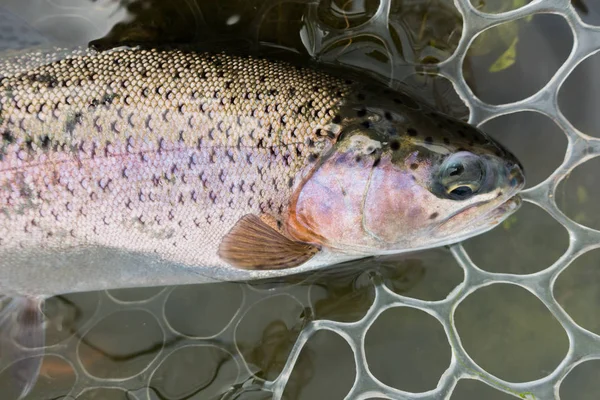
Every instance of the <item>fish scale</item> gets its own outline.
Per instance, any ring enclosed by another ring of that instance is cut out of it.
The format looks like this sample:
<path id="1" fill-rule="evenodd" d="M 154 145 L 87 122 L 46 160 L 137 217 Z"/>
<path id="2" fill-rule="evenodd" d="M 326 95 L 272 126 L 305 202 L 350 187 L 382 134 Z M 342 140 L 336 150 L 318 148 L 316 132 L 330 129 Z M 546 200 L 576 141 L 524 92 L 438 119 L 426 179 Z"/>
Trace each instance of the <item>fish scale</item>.
<path id="1" fill-rule="evenodd" d="M 175 262 L 196 266 L 222 264 L 215 253 L 221 239 L 244 214 L 270 214 L 278 218 L 285 213 L 289 198 L 300 171 L 318 155 L 329 139 L 323 133 L 335 117 L 341 101 L 351 91 L 351 83 L 310 69 L 293 67 L 283 62 L 218 54 L 153 49 L 104 52 L 75 56 L 4 77 L 0 83 L 1 131 L 0 193 L 0 250 L 43 248 L 56 251 L 82 245 L 95 245 L 140 252 L 151 252 Z"/>

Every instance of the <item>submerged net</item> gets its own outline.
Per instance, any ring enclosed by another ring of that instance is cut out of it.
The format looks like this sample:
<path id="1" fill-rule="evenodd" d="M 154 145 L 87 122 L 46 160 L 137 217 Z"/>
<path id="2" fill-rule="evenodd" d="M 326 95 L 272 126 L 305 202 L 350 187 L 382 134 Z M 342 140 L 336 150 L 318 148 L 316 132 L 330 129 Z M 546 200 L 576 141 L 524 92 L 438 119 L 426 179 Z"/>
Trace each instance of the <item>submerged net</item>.
<path id="1" fill-rule="evenodd" d="M 577 223 L 565 215 L 556 204 L 557 185 L 576 167 L 600 154 L 600 140 L 582 133 L 569 122 L 559 108 L 558 93 L 566 79 L 581 62 L 600 50 L 600 28 L 584 24 L 569 0 L 537 0 L 508 11 L 495 14 L 483 13 L 467 0 L 453 0 L 463 20 L 462 31 L 454 35 L 456 50 L 440 62 L 427 63 L 427 57 L 439 62 L 439 54 L 400 54 L 397 43 L 412 39 L 392 34 L 390 16 L 391 0 L 359 2 L 372 11 L 362 14 L 363 19 L 354 24 L 352 19 L 338 18 L 339 29 L 326 26 L 318 21 L 320 11 L 318 3 L 302 4 L 307 29 L 302 32 L 301 39 L 311 55 L 327 61 L 329 50 L 348 40 L 360 45 L 359 37 L 377 37 L 391 61 L 401 57 L 410 62 L 423 62 L 421 71 L 436 73 L 450 80 L 459 96 L 470 108 L 470 123 L 480 125 L 498 116 L 525 111 L 534 111 L 546 116 L 556 123 L 566 135 L 568 146 L 564 161 L 547 179 L 523 192 L 523 199 L 542 208 L 569 231 L 569 245 L 563 255 L 549 267 L 531 274 L 514 274 L 489 272 L 477 267 L 461 243 L 451 247 L 451 252 L 465 274 L 463 280 L 442 300 L 424 300 L 399 294 L 375 269 L 362 277 L 364 286 L 374 290 L 374 301 L 354 320 L 343 322 L 320 317 L 311 309 L 310 290 L 301 292 L 300 285 L 286 285 L 274 292 L 274 287 L 254 284 L 213 286 L 209 285 L 200 299 L 179 288 L 152 289 L 141 298 L 123 298 L 112 292 L 98 293 L 98 306 L 90 319 L 78 328 L 78 333 L 45 348 L 46 357 L 57 356 L 74 371 L 72 384 L 62 389 L 67 398 L 134 398 L 138 399 L 179 398 L 212 398 L 225 392 L 224 398 L 295 398 L 295 387 L 312 378 L 310 374 L 290 380 L 308 341 L 323 331 L 333 332 L 351 348 L 353 359 L 332 361 L 329 375 L 334 376 L 349 365 L 356 372 L 349 391 L 345 396 L 349 399 L 384 398 L 397 399 L 450 398 L 460 379 L 475 379 L 516 398 L 545 399 L 558 398 L 561 383 L 573 368 L 584 361 L 600 358 L 600 337 L 574 322 L 556 300 L 553 291 L 558 276 L 579 256 L 600 246 L 600 232 Z M 557 366 L 538 379 L 519 383 L 508 382 L 487 371 L 468 354 L 454 321 L 456 308 L 477 290 L 496 283 L 515 285 L 535 295 L 561 325 L 568 337 L 568 350 Z M 501 24 L 540 13 L 561 15 L 567 22 L 574 36 L 572 49 L 567 59 L 544 87 L 526 99 L 502 105 L 491 105 L 479 99 L 467 84 L 463 66 L 467 52 L 480 33 Z M 372 372 L 375 368 L 365 349 L 365 342 L 368 332 L 386 310 L 399 308 L 420 310 L 433 318 L 442 328 L 450 347 L 449 364 L 441 374 L 435 388 L 417 393 L 401 390 L 384 383 Z M 163 342 L 139 345 L 139 352 L 129 357 L 144 365 L 135 374 L 124 376 L 118 370 L 94 374 L 94 363 L 81 359 L 101 353 L 91 342 L 83 344 L 98 321 L 113 317 L 124 310 L 129 310 L 128 323 L 156 331 Z M 307 317 L 301 326 L 292 326 L 296 334 L 290 335 L 288 327 L 274 325 L 264 329 L 270 334 L 255 332 L 264 342 L 276 338 L 275 344 L 288 346 L 287 358 L 279 359 L 277 354 L 262 354 L 260 358 L 268 361 L 262 367 L 247 361 L 254 356 L 236 336 L 241 324 L 253 319 L 251 314 L 270 313 L 268 302 L 289 302 L 296 313 Z M 202 319 L 199 315 L 189 314 L 177 323 L 166 317 L 175 297 L 199 304 L 213 300 L 212 290 L 227 291 L 238 300 L 239 307 L 228 316 L 222 315 L 219 329 L 192 333 L 185 320 Z M 169 372 L 184 371 L 195 356 L 204 367 L 197 368 L 190 364 L 189 379 L 195 382 L 186 388 L 185 384 L 170 382 Z M 415 70 L 392 64 L 392 78 L 402 80 Z M 37 398 L 45 389 L 40 386 L 30 397 Z M 304 284 L 316 278 L 310 277 L 297 279 Z M 279 365 L 272 374 L 268 365 Z M 325 382 L 320 389 L 328 390 Z"/>

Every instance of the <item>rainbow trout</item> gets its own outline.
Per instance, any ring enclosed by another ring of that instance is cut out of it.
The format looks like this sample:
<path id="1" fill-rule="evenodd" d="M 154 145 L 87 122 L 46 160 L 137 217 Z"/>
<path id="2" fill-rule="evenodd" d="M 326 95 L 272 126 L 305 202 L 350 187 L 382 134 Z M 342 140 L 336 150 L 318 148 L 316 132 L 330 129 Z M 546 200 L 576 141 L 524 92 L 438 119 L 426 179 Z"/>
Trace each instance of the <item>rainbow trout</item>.
<path id="1" fill-rule="evenodd" d="M 515 196 L 524 183 L 523 169 L 513 155 L 476 128 L 442 114 L 405 93 L 388 89 L 364 79 L 350 78 L 280 61 L 254 57 L 173 49 L 134 49 L 99 52 L 84 49 L 61 58 L 50 52 L 17 55 L 0 65 L 0 292 L 29 299 L 11 302 L 4 315 L 25 315 L 13 336 L 37 337 L 37 302 L 47 296 L 68 292 L 139 286 L 263 278 L 319 268 L 351 259 L 423 249 L 457 242 L 492 228 L 517 209 L 520 200 Z M 31 382 L 23 378 L 24 393 Z"/>

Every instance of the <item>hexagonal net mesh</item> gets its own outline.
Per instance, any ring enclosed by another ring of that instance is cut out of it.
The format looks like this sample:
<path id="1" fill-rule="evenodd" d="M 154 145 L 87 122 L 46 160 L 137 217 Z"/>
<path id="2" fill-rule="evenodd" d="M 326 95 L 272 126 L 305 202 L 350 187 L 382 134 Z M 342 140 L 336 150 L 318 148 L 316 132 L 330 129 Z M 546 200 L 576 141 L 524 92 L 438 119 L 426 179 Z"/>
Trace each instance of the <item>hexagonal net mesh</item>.
<path id="1" fill-rule="evenodd" d="M 234 389 L 221 398 L 241 398 L 240 393 L 267 393 L 275 399 L 285 398 L 284 390 L 308 340 L 321 330 L 331 331 L 343 338 L 352 350 L 355 366 L 355 378 L 346 399 L 383 398 L 397 399 L 450 398 L 459 380 L 467 378 L 478 380 L 515 397 L 542 399 L 559 398 L 559 386 L 569 372 L 579 363 L 600 357 L 600 337 L 576 324 L 554 298 L 553 289 L 557 277 L 580 255 L 600 246 L 600 232 L 576 223 L 559 210 L 555 198 L 557 186 L 575 167 L 600 154 L 600 140 L 582 133 L 567 120 L 558 106 L 558 93 L 565 80 L 581 62 L 600 50 L 600 28 L 583 23 L 569 0 L 537 0 L 505 13 L 489 14 L 480 11 L 467 0 L 453 0 L 464 21 L 461 37 L 456 50 L 450 57 L 436 65 L 436 72 L 451 81 L 460 97 L 470 108 L 470 122 L 478 126 L 496 117 L 527 110 L 541 113 L 555 122 L 567 136 L 568 146 L 565 160 L 546 180 L 523 192 L 523 199 L 542 208 L 567 229 L 570 239 L 568 249 L 552 266 L 535 273 L 523 275 L 483 271 L 473 262 L 461 244 L 452 247 L 451 252 L 464 271 L 464 279 L 445 299 L 434 301 L 416 299 L 395 293 L 376 275 L 370 275 L 375 291 L 373 303 L 358 321 L 342 322 L 325 319 L 312 319 L 300 328 L 287 358 L 280 360 L 281 372 L 259 380 L 242 354 L 243 350 L 237 346 L 230 348 L 219 343 L 235 342 L 235 332 L 242 318 L 251 307 L 272 294 L 249 285 L 240 286 L 240 306 L 222 329 L 202 336 L 181 334 L 165 317 L 165 309 L 174 289 L 162 289 L 145 300 L 123 302 L 109 292 L 102 292 L 94 318 L 95 322 L 125 308 L 148 312 L 156 317 L 156 324 L 169 346 L 162 346 L 157 355 L 146 360 L 147 364 L 134 376 L 98 378 L 81 363 L 80 334 L 45 348 L 46 355 L 56 355 L 68 360 L 75 373 L 75 382 L 66 391 L 68 398 L 74 398 L 94 388 L 112 388 L 125 390 L 130 398 L 159 398 L 156 392 L 150 389 L 152 380 L 169 356 L 181 349 L 195 347 L 218 349 L 217 353 L 227 354 L 228 362 L 219 363 L 219 376 L 208 377 L 205 387 L 215 384 L 225 373 Z M 467 354 L 454 323 L 454 314 L 459 304 L 476 290 L 495 283 L 505 283 L 522 287 L 537 297 L 562 326 L 568 335 L 569 347 L 567 354 L 555 369 L 541 379 L 519 383 L 507 382 L 486 371 Z M 528 98 L 508 104 L 492 105 L 477 98 L 465 81 L 463 66 L 467 51 L 480 33 L 501 24 L 539 13 L 562 15 L 575 36 L 573 47 L 567 59 L 545 86 Z M 368 330 L 384 311 L 398 306 L 421 310 L 439 321 L 451 346 L 451 361 L 434 389 L 414 394 L 386 385 L 372 373 L 365 350 L 365 339 Z M 357 26 L 331 31 L 309 45 L 315 56 L 332 43 L 375 32 L 387 33 L 379 37 L 392 59 L 400 56 L 388 29 L 391 0 L 382 0 L 371 17 Z M 317 4 L 310 3 L 305 18 L 317 18 Z M 188 393 L 180 398 L 208 398 L 208 395 Z M 402 71 L 394 71 L 394 78 L 401 78 Z"/>

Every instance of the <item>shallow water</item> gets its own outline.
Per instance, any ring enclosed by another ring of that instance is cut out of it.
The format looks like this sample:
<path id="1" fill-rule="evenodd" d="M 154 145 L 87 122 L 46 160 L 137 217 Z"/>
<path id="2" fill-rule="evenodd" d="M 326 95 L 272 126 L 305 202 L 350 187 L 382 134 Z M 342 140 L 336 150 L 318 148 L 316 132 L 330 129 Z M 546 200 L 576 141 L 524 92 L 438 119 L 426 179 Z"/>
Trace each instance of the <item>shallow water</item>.
<path id="1" fill-rule="evenodd" d="M 446 299 L 464 279 L 464 272 L 449 249 L 439 249 L 406 256 L 367 260 L 308 276 L 294 276 L 270 282 L 210 284 L 73 294 L 54 298 L 46 303 L 48 349 L 39 382 L 28 399 L 74 398 L 85 399 L 208 399 L 212 398 L 267 399 L 273 394 L 260 388 L 281 373 L 304 326 L 315 321 L 355 322 L 367 315 L 379 286 L 410 298 L 429 301 Z M 31 24 L 41 35 L 62 46 L 92 43 L 100 48 L 135 43 L 208 41 L 226 46 L 254 46 L 259 43 L 286 48 L 325 63 L 337 63 L 370 71 L 393 86 L 398 80 L 407 80 L 441 108 L 458 116 L 466 113 L 448 81 L 416 76 L 416 72 L 436 73 L 436 63 L 451 57 L 461 36 L 462 18 L 450 0 L 395 0 L 390 3 L 390 24 L 383 31 L 376 22 L 379 0 L 305 2 L 173 0 L 117 1 L 40 0 L 34 5 L 18 0 L 2 0 L 2 5 Z M 453 311 L 456 328 L 466 352 L 482 369 L 507 382 L 531 381 L 549 375 L 566 355 L 570 343 L 562 326 L 533 294 L 515 285 L 497 283 L 474 291 Z M 524 99 L 543 87 L 567 58 L 574 38 L 562 16 L 543 14 L 492 28 L 472 45 L 462 69 L 475 95 L 493 105 Z M 444 327 L 431 315 L 413 308 L 395 307 L 383 311 L 367 331 L 363 348 L 370 371 L 384 384 L 410 392 L 434 390 L 451 361 L 452 350 Z M 485 272 L 528 274 L 546 269 L 562 256 L 570 242 L 565 228 L 538 206 L 529 203 L 495 230 L 463 243 L 470 258 Z M 311 335 L 296 361 L 282 396 L 287 399 L 343 398 L 351 388 L 357 371 L 353 351 L 341 335 L 326 329 Z M 515 153 L 524 164 L 530 188 L 545 180 L 564 159 L 568 143 L 561 129 L 545 115 L 527 111 L 486 121 L 483 128 Z M 553 295 L 578 324 L 600 335 L 600 320 L 595 305 L 600 299 L 599 249 L 579 258 L 558 278 Z M 587 134 L 598 137 L 598 81 L 593 78 L 600 59 L 593 55 L 574 71 L 560 92 L 559 105 L 574 126 Z M 600 190 L 595 177 L 599 160 L 592 160 L 575 169 L 560 185 L 557 194 L 558 207 L 580 224 L 599 229 Z M 596 399 L 600 361 L 589 361 L 575 368 L 560 387 L 561 398 Z M 474 379 L 461 379 L 454 390 L 451 399 L 506 399 L 514 397 Z M 600 24 L 600 8 L 593 9 L 592 1 L 580 0 L 587 7 L 586 22 Z M 504 1 L 488 1 L 480 7 L 490 12 L 509 9 Z M 10 376 L 0 373 L 0 393 L 8 393 Z M 504 55 L 514 49 L 514 62 Z"/>

